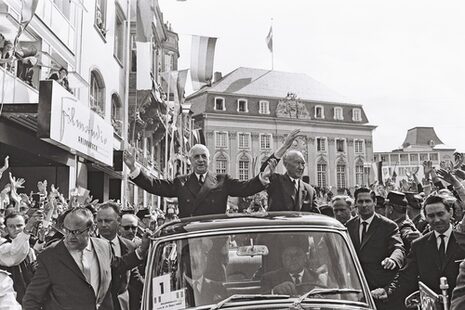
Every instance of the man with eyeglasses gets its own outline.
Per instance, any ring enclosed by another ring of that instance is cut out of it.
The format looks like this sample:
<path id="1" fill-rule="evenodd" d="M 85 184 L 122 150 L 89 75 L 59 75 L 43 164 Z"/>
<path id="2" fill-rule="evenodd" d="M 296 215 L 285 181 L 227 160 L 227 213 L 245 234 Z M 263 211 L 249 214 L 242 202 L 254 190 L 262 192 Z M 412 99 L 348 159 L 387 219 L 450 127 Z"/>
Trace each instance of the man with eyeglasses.
<path id="1" fill-rule="evenodd" d="M 64 213 L 62 229 L 64 234 L 64 239 L 46 248 L 38 257 L 38 268 L 26 291 L 23 301 L 23 310 L 30 310 L 35 309 L 52 310 L 64 309 L 73 310 L 91 309 L 108 310 L 119 309 L 114 305 L 111 291 L 112 275 L 116 273 L 124 273 L 140 264 L 148 249 L 150 242 L 149 236 L 145 234 L 141 246 L 134 251 L 120 257 L 113 255 L 109 242 L 98 238 L 91 237 L 94 226 L 93 214 L 87 209 L 80 207 L 68 210 Z"/>
<path id="2" fill-rule="evenodd" d="M 113 255 L 120 257 L 128 253 L 132 252 L 136 249 L 136 245 L 128 239 L 118 236 L 118 232 L 120 227 L 120 206 L 116 203 L 108 202 L 101 205 L 96 217 L 98 231 L 101 239 L 108 241 Z M 129 271 L 121 273 L 112 270 L 112 283 L 111 288 L 113 299 L 114 308 L 119 310 L 136 309 L 140 309 L 140 302 L 142 294 L 143 280 L 137 268 L 134 268 Z"/>
<path id="3" fill-rule="evenodd" d="M 376 201 L 375 194 L 370 188 L 359 188 L 354 192 L 355 203 L 358 210 L 358 215 L 350 220 L 346 224 L 347 228 L 368 283 L 371 290 L 386 287 L 394 278 L 399 270 L 403 265 L 405 252 L 397 224 L 383 216 L 375 213 L 375 205 Z M 377 300 L 376 303 L 377 309 L 393 309 L 390 304 Z"/>

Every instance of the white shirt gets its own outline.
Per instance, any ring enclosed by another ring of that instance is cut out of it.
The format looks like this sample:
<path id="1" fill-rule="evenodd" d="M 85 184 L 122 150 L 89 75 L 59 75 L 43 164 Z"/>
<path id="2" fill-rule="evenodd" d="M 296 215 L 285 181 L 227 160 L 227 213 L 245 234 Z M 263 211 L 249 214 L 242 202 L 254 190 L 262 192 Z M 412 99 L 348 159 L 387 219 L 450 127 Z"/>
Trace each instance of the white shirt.
<path id="1" fill-rule="evenodd" d="M 195 173 L 196 176 L 198 181 L 200 181 L 200 177 L 202 174 L 202 178 L 203 182 L 205 182 L 207 173 L 199 174 Z"/>
<path id="2" fill-rule="evenodd" d="M 122 255 L 121 250 L 121 246 L 117 234 L 114 239 L 110 241 L 113 243 L 112 248 L 113 246 L 114 255 L 117 257 L 121 257 Z M 111 247 L 111 244 L 110 245 Z"/>
<path id="3" fill-rule="evenodd" d="M 295 189 L 298 190 L 299 185 L 299 181 L 301 180 L 293 178 L 289 176 L 290 179 L 294 184 Z"/>
<path id="4" fill-rule="evenodd" d="M 191 286 L 194 290 L 194 282 L 196 282 L 198 283 L 197 286 L 198 291 L 201 292 L 202 289 L 203 279 L 205 277 L 201 276 L 198 279 L 194 280 L 190 278 L 184 274 L 184 277 L 186 280 Z"/>
<path id="5" fill-rule="evenodd" d="M 304 268 L 301 272 L 297 273 L 299 282 L 302 283 L 303 276 L 304 272 Z M 289 273 L 289 274 L 291 278 L 294 282 L 295 284 L 296 280 L 294 276 L 294 275 L 296 275 L 295 273 L 293 274 Z"/>
<path id="6" fill-rule="evenodd" d="M 95 294 L 97 294 L 99 286 L 99 275 L 100 271 L 97 257 L 94 251 L 91 241 L 89 241 L 87 246 L 83 251 L 75 250 L 68 250 L 78 266 L 79 266 L 80 270 L 84 273 L 81 257 L 81 251 L 85 257 L 85 258 L 90 265 L 90 270 L 91 278 L 90 283 L 94 290 Z"/>
<path id="7" fill-rule="evenodd" d="M 446 252 L 447 250 L 448 242 L 449 242 L 451 234 L 452 234 L 453 228 L 452 230 L 452 225 L 449 225 L 449 228 L 442 234 L 445 235 L 444 239 L 445 247 Z M 442 235 L 436 231 L 434 231 L 435 236 L 436 238 L 438 250 L 439 250 L 440 245 L 441 241 L 441 238 L 438 236 Z"/>
<path id="8" fill-rule="evenodd" d="M 371 217 L 365 220 L 364 221 L 361 217 L 359 218 L 360 220 L 359 237 L 361 242 L 362 238 L 362 232 L 364 228 L 362 222 L 366 222 L 369 224 L 366 227 L 366 231 L 368 231 L 372 221 L 373 221 L 375 215 L 374 213 Z"/>
<path id="9" fill-rule="evenodd" d="M 0 265 L 2 266 L 9 267 L 18 265 L 28 256 L 30 249 L 29 241 L 30 235 L 23 232 L 20 232 L 12 241 L 11 243 L 5 240 L 0 241 L 0 243 L 3 242 L 0 246 Z"/>

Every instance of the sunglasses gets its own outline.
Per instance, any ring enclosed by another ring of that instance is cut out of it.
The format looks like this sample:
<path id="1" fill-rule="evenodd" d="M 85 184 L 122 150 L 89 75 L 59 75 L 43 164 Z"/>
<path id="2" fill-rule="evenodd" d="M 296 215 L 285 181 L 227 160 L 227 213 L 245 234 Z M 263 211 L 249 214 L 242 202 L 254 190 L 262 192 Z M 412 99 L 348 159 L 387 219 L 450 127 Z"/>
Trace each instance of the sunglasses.
<path id="1" fill-rule="evenodd" d="M 137 230 L 138 227 L 136 226 L 129 225 L 127 226 L 122 226 L 124 230 L 131 230 L 129 229 L 133 230 Z"/>

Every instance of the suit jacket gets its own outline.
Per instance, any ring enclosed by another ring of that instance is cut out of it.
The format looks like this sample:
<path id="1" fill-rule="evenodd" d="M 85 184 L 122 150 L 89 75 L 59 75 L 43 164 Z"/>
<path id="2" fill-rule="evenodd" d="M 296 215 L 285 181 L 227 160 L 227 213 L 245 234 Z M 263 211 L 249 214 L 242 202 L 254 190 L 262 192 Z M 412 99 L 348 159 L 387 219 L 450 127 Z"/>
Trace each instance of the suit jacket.
<path id="1" fill-rule="evenodd" d="M 112 274 L 111 289 L 114 307 L 116 309 L 127 309 L 128 305 L 130 310 L 140 309 L 140 306 L 144 281 L 136 266 L 135 268 L 120 273 L 115 270 L 112 270 Z M 128 239 L 117 236 L 120 243 L 121 253 L 122 256 L 135 251 L 136 245 Z M 126 296 L 121 294 L 125 293 L 128 290 L 128 295 Z M 126 307 L 122 307 L 121 303 L 127 305 Z"/>
<path id="2" fill-rule="evenodd" d="M 193 307 L 194 305 L 194 299 L 195 301 L 195 306 L 197 306 L 209 304 L 216 303 L 222 300 L 227 297 L 227 292 L 225 288 L 222 283 L 209 279 L 204 277 L 202 283 L 201 287 L 200 294 L 194 297 L 194 291 L 191 285 L 187 283 L 187 288 L 186 297 L 189 305 Z"/>
<path id="3" fill-rule="evenodd" d="M 374 217 L 369 227 L 364 241 L 361 245 L 359 232 L 361 220 L 359 216 L 354 217 L 345 224 L 347 228 L 363 270 L 369 286 L 371 290 L 378 288 L 384 288 L 393 280 L 398 270 L 386 270 L 381 266 L 381 262 L 388 256 L 395 261 L 398 267 L 402 267 L 404 262 L 405 252 L 397 224 L 383 216 L 375 213 Z"/>
<path id="4" fill-rule="evenodd" d="M 228 196 L 243 197 L 250 196 L 264 189 L 264 187 L 258 176 L 246 181 L 241 181 L 232 178 L 226 174 L 217 174 L 208 172 L 202 187 L 194 173 L 187 175 L 177 177 L 172 180 L 163 180 L 149 177 L 142 172 L 133 180 L 136 185 L 153 194 L 166 197 L 178 197 L 179 218 L 199 215 L 218 214 L 225 213 Z"/>
<path id="5" fill-rule="evenodd" d="M 274 287 L 278 285 L 287 281 L 294 282 L 294 281 L 287 271 L 283 268 L 274 271 L 268 272 L 263 275 L 261 282 L 262 291 L 265 293 L 270 293 Z M 312 272 L 305 268 L 304 273 L 302 277 L 301 282 L 303 285 L 308 284 L 319 284 L 319 280 L 316 273 Z"/>
<path id="6" fill-rule="evenodd" d="M 299 187 L 297 194 L 293 183 L 287 174 L 281 174 L 273 173 L 270 178 L 270 183 L 267 188 L 268 198 L 268 211 L 297 211 L 318 212 L 319 214 L 316 204 L 316 193 L 312 186 L 298 179 Z"/>
<path id="7" fill-rule="evenodd" d="M 453 289 L 451 305 L 451 310 L 459 310 L 465 308 L 465 262 L 461 262 L 459 266 L 459 274 L 456 280 L 456 285 L 454 289 Z M 462 250 L 465 250 L 465 233 L 463 232 L 454 231 L 454 236 L 458 244 Z"/>
<path id="8" fill-rule="evenodd" d="M 433 230 L 425 235 L 413 241 L 411 245 L 411 249 L 407 257 L 407 262 L 405 267 L 401 269 L 397 278 L 389 287 L 390 294 L 393 298 L 398 298 L 402 300 L 414 291 L 418 290 L 418 281 L 421 281 L 434 291 L 439 294 L 441 293 L 440 286 L 440 278 L 444 276 L 447 277 L 449 288 L 448 296 L 452 296 L 452 290 L 456 285 L 456 280 L 459 273 L 459 264 L 454 261 L 460 260 L 465 258 L 465 250 L 460 248 L 453 233 L 451 236 L 447 245 L 445 261 L 441 264 L 438 250 L 437 239 Z"/>
<path id="9" fill-rule="evenodd" d="M 52 245 L 47 248 L 38 256 L 38 268 L 33 278 L 26 291 L 25 297 L 23 299 L 23 310 L 80 310 L 84 309 L 89 310 L 95 309 L 106 310 L 114 310 L 110 288 L 112 270 L 122 273 L 127 270 L 136 267 L 140 262 L 135 252 L 130 253 L 120 258 L 112 256 L 109 243 L 97 238 L 90 238 L 98 260 L 99 270 L 99 287 L 96 295 L 91 285 L 86 281 L 85 277 L 62 241 Z"/>

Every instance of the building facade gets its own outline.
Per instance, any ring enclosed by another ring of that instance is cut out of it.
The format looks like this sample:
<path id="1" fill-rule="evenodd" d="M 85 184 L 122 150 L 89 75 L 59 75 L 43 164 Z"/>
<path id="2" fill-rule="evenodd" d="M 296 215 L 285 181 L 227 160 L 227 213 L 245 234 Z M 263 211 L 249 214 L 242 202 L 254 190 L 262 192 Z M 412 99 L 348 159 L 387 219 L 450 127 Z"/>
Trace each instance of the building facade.
<path id="1" fill-rule="evenodd" d="M 167 70 L 177 70 L 178 36 L 164 21 L 157 1 L 146 3 L 149 9 L 143 21 L 137 14 L 136 1 L 122 0 L 65 1 L 51 0 L 41 0 L 29 25 L 19 38 L 18 49 L 31 56 L 28 63 L 20 60 L 6 64 L 0 64 L 0 96 L 2 107 L 0 114 L 0 161 L 9 154 L 11 171 L 15 176 L 26 179 L 25 192 L 36 191 L 37 181 L 47 179 L 49 184 L 55 184 L 67 196 L 70 190 L 77 187 L 89 189 L 94 198 L 104 201 L 110 199 L 147 206 L 157 203 L 156 198 L 137 188 L 127 179 L 128 172 L 122 161 L 122 151 L 130 144 L 138 148 L 138 162 L 157 177 L 165 168 L 164 151 L 166 127 L 170 118 L 167 112 L 168 98 L 162 84 L 161 74 Z M 137 53 L 135 41 L 136 29 L 142 22 L 153 30 L 150 62 L 153 89 L 139 93 L 136 89 Z M 21 0 L 0 0 L 0 49 L 9 41 L 13 41 L 18 31 L 21 17 Z M 67 69 L 70 91 L 49 78 L 62 67 Z M 2 188 L 7 179 L 3 178 L 0 182 Z M 172 133 L 167 144 L 171 145 Z"/>
<path id="2" fill-rule="evenodd" d="M 353 188 L 357 185 L 367 184 L 369 172 L 366 167 L 373 157 L 372 132 L 375 127 L 369 124 L 362 106 L 351 103 L 304 74 L 282 72 L 248 68 L 238 68 L 223 78 L 216 74 L 216 79 L 210 87 L 206 87 L 186 98 L 186 102 L 190 103 L 196 129 L 201 129 L 205 135 L 205 142 L 211 153 L 212 170 L 218 173 L 228 173 L 237 178 L 244 180 L 257 174 L 263 161 L 284 142 L 286 134 L 299 127 L 302 131 L 292 147 L 303 152 L 307 164 L 304 174 L 312 185 L 336 189 Z M 276 170 L 283 173 L 284 169 L 281 163 Z"/>
<path id="3" fill-rule="evenodd" d="M 435 132 L 433 127 L 416 127 L 408 130 L 406 137 L 401 147 L 390 152 L 374 152 L 374 159 L 376 163 L 382 161 L 382 172 L 384 180 L 391 177 L 395 171 L 397 181 L 403 180 L 407 180 L 413 172 L 418 171 L 417 176 L 420 181 L 424 176 L 422 165 L 426 161 L 430 160 L 435 168 L 439 168 L 442 161 L 454 161 L 454 155 L 455 149 L 446 145 L 440 140 Z"/>

